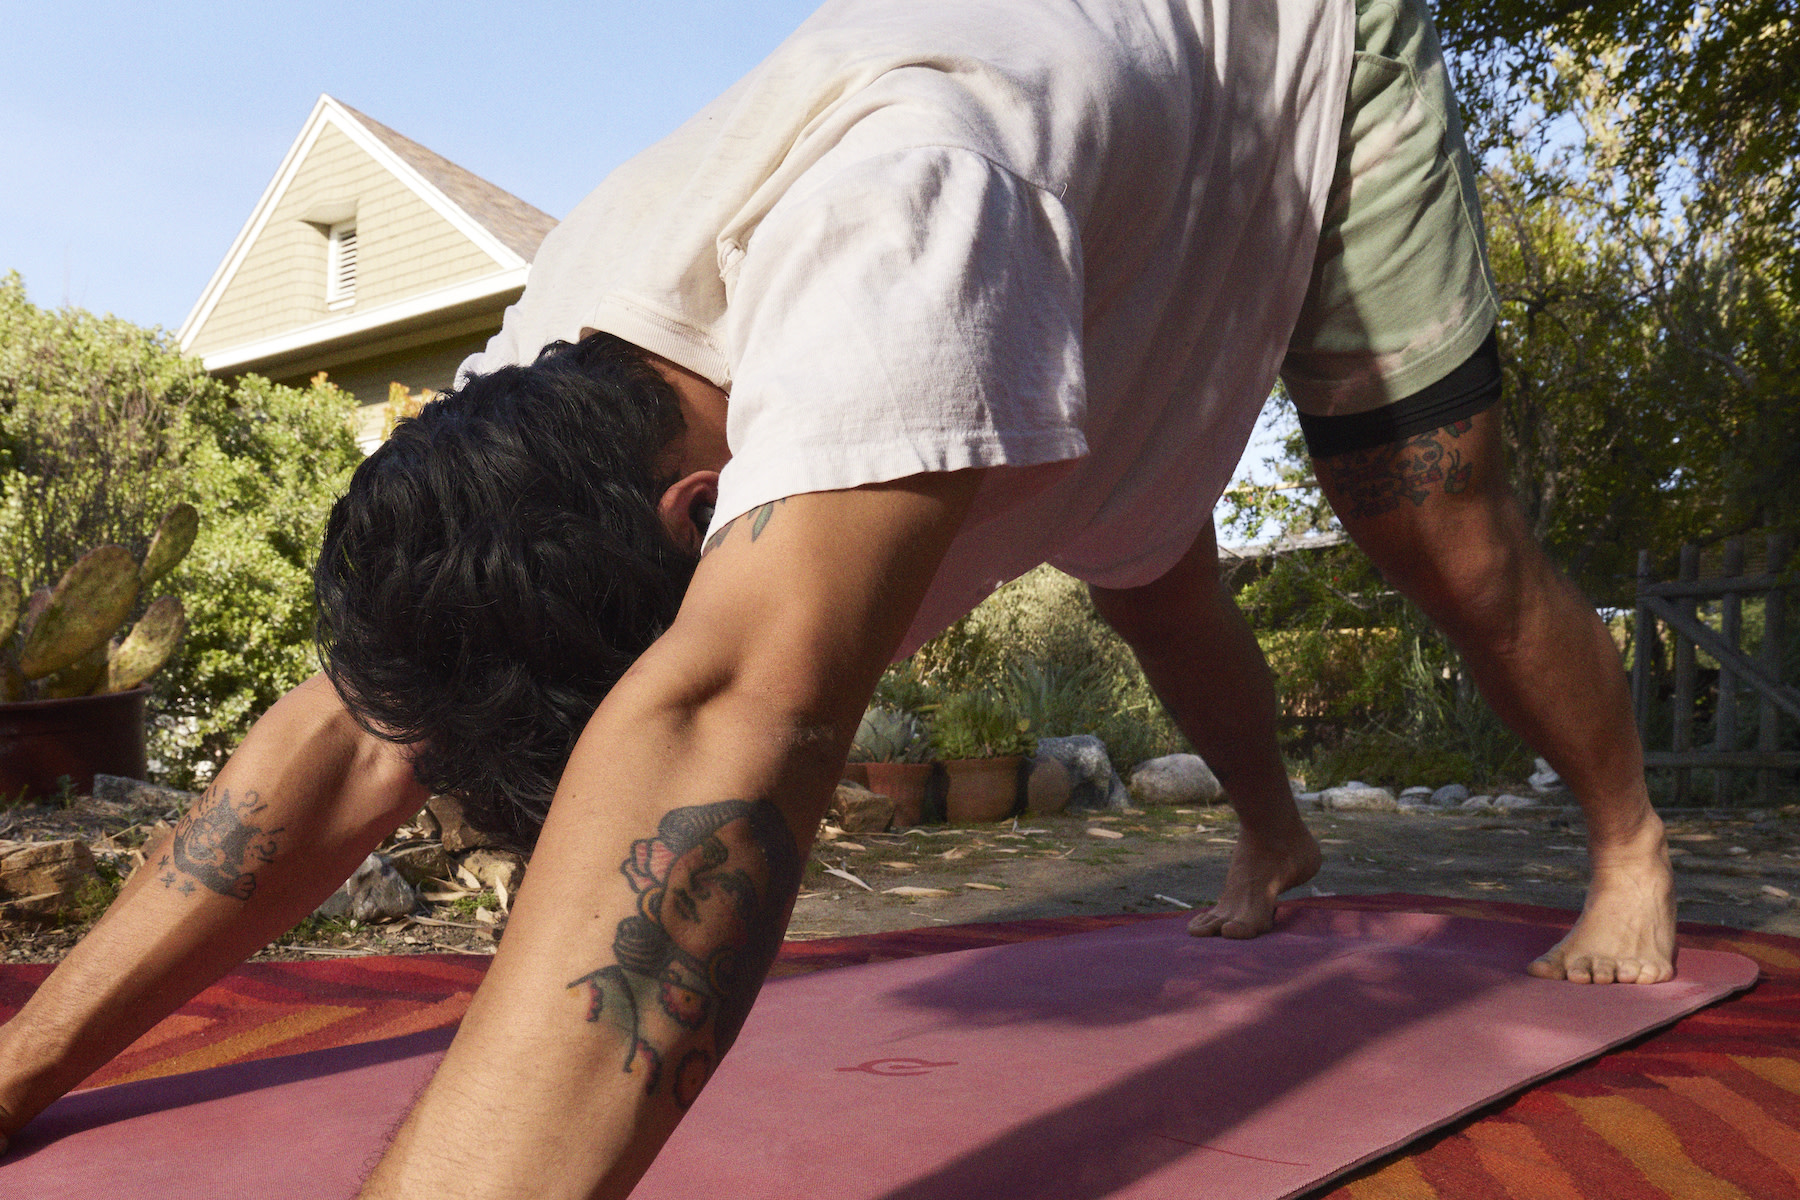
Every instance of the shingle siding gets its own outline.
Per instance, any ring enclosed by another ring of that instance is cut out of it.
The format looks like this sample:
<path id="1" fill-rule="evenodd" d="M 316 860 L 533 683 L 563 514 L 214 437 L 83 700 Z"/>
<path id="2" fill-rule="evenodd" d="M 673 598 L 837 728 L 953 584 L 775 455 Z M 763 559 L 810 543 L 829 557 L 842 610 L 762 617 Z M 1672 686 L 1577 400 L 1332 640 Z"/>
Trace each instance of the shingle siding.
<path id="1" fill-rule="evenodd" d="M 497 271 L 499 264 L 333 124 L 327 122 L 245 258 L 189 348 L 199 354 L 257 341 L 323 320 L 365 310 Z M 306 220 L 308 216 L 354 203 L 359 250 L 354 304 L 329 310 L 326 303 L 327 234 L 324 226 Z"/>

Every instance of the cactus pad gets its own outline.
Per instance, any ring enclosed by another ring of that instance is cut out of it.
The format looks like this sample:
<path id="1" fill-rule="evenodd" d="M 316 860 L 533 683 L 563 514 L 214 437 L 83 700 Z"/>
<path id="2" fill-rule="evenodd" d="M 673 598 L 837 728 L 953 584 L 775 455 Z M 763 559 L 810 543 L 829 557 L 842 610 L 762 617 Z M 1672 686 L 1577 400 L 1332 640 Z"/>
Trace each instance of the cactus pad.
<path id="1" fill-rule="evenodd" d="M 39 696 L 43 699 L 61 699 L 89 695 L 103 678 L 107 666 L 108 646 L 103 643 L 72 663 L 44 677 L 39 684 Z"/>
<path id="2" fill-rule="evenodd" d="M 179 601 L 171 597 L 162 597 L 152 603 L 124 640 L 113 647 L 106 668 L 106 677 L 101 691 L 109 692 L 127 691 L 141 684 L 165 664 L 185 631 L 185 613 Z"/>
<path id="3" fill-rule="evenodd" d="M 101 546 L 87 553 L 62 577 L 27 635 L 20 656 L 20 669 L 28 679 L 38 679 L 72 664 L 106 643 L 128 615 L 139 589 L 139 568 L 130 552 L 119 546 Z"/>
<path id="4" fill-rule="evenodd" d="M 147 588 L 175 567 L 188 553 L 196 538 L 199 522 L 198 512 L 193 505 L 184 502 L 176 505 L 166 514 L 158 528 L 147 551 L 140 575 L 142 587 Z"/>
<path id="5" fill-rule="evenodd" d="M 17 626 L 20 617 L 23 598 L 22 588 L 18 582 L 10 577 L 0 576 L 0 644 L 4 644 L 11 636 Z"/>

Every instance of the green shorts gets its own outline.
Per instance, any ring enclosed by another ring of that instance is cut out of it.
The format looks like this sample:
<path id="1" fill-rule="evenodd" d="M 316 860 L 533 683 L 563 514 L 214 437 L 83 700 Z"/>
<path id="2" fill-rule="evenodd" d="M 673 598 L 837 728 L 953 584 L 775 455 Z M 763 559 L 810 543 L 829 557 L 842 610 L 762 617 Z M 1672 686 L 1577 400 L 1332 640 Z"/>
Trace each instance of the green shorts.
<path id="1" fill-rule="evenodd" d="M 1477 353 L 1495 325 L 1497 301 L 1472 167 L 1435 30 L 1420 0 L 1358 0 L 1355 53 L 1337 160 L 1309 288 L 1280 375 L 1303 417 L 1330 418 L 1368 414 L 1438 385 Z"/>

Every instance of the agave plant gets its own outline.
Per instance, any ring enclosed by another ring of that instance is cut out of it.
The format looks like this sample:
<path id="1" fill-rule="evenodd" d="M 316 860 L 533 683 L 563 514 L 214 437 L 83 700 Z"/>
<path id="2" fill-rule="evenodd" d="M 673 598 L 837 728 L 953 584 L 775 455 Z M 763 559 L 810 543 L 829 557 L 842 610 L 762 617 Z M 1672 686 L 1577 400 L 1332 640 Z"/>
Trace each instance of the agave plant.
<path id="1" fill-rule="evenodd" d="M 923 762 L 929 759 L 930 743 L 925 730 L 916 716 L 906 712 L 873 705 L 866 710 L 854 739 L 849 757 L 852 762 Z"/>
<path id="2" fill-rule="evenodd" d="M 68 570 L 54 588 L 39 589 L 21 606 L 22 589 L 17 581 L 0 575 L 0 646 L 7 646 L 0 688 L 6 701 L 61 698 L 126 691 L 141 685 L 166 663 L 185 631 L 185 615 L 180 601 L 166 595 L 152 602 L 126 633 L 123 628 L 140 595 L 175 567 L 190 550 L 198 530 L 198 512 L 193 506 L 182 502 L 164 515 L 141 564 L 123 547 L 108 544 L 87 552 Z"/>

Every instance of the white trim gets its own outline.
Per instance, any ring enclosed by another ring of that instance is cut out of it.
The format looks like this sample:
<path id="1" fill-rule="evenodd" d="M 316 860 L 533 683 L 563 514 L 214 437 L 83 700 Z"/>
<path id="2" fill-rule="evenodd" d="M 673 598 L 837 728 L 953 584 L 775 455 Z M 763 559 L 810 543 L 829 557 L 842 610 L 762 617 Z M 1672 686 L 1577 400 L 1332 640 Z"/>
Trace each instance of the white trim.
<path id="1" fill-rule="evenodd" d="M 327 104 L 334 123 L 356 144 L 401 179 L 436 211 L 505 269 L 527 265 L 527 261 L 509 248 L 492 233 L 447 197 L 433 184 L 370 131 L 336 101 L 327 95 L 320 98 Z"/>
<path id="2" fill-rule="evenodd" d="M 326 232 L 327 240 L 326 273 L 326 304 L 329 311 L 353 307 L 356 298 L 358 257 L 357 229 L 355 219 L 332 224 Z"/>
<path id="3" fill-rule="evenodd" d="M 178 348 L 188 351 L 278 206 L 324 127 L 330 123 L 390 172 L 507 272 L 527 267 L 529 263 L 449 199 L 330 96 L 322 93 L 303 127 L 250 216 L 177 333 Z"/>
<path id="4" fill-rule="evenodd" d="M 209 374 L 240 370 L 262 361 L 290 355 L 311 347 L 374 333 L 387 326 L 398 324 L 439 311 L 490 299 L 524 287 L 530 267 L 522 266 L 352 314 L 331 318 L 252 343 L 228 347 L 205 356 L 202 363 Z"/>
<path id="5" fill-rule="evenodd" d="M 210 315 L 289 186 L 300 165 L 311 150 L 323 125 L 323 114 L 330 97 L 321 94 L 299 135 L 289 149 L 251 214 L 178 331 L 177 338 L 180 350 L 187 352 L 196 335 Z"/>

